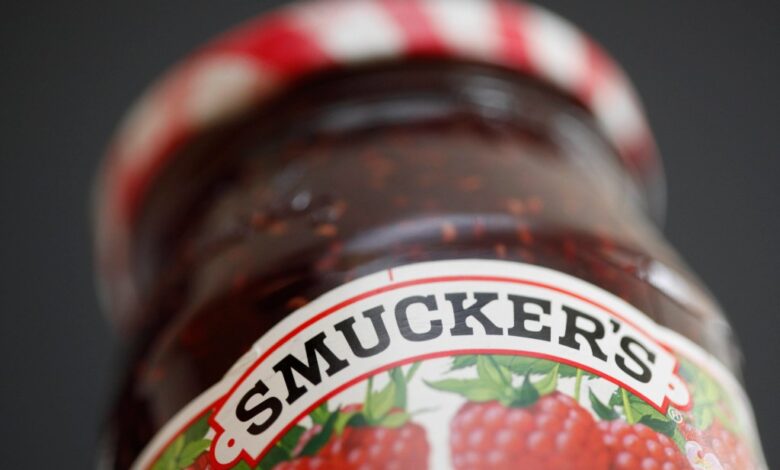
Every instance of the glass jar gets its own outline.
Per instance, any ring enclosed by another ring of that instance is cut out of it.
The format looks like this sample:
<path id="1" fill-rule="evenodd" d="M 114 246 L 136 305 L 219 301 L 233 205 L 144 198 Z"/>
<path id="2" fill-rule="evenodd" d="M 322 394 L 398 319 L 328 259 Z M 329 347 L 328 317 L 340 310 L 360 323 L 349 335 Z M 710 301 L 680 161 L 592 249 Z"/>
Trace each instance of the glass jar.
<path id="1" fill-rule="evenodd" d="M 660 166 L 642 116 L 621 73 L 599 49 L 560 20 L 541 10 L 511 3 L 463 1 L 446 3 L 432 1 L 315 3 L 283 10 L 251 23 L 206 47 L 169 74 L 132 113 L 111 151 L 100 185 L 98 239 L 107 308 L 127 340 L 127 371 L 108 427 L 103 468 L 142 468 L 516 468 L 605 468 L 762 468 L 749 406 L 736 380 L 739 354 L 730 329 L 717 305 L 658 232 L 664 202 Z M 485 27 L 488 13 L 501 27 L 502 55 L 487 52 L 495 31 Z M 405 38 L 406 48 L 391 50 L 394 34 Z M 470 32 L 462 37 L 449 34 L 448 23 Z M 646 440 L 642 449 L 625 443 Z"/>

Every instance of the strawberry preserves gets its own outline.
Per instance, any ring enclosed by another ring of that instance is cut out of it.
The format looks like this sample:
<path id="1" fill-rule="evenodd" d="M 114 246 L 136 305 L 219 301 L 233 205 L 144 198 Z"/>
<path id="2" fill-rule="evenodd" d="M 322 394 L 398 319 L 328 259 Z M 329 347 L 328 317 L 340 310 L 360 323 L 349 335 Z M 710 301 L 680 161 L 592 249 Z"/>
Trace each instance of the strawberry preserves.
<path id="1" fill-rule="evenodd" d="M 126 370 L 106 432 L 102 468 L 247 469 L 734 469 L 765 468 L 748 404 L 738 381 L 738 354 L 729 326 L 716 304 L 658 232 L 664 208 L 660 164 L 640 108 L 624 75 L 600 48 L 563 21 L 535 7 L 499 0 L 345 0 L 292 6 L 253 21 L 198 51 L 165 77 L 131 112 L 111 147 L 98 187 L 98 256 L 107 310 L 127 340 Z"/>

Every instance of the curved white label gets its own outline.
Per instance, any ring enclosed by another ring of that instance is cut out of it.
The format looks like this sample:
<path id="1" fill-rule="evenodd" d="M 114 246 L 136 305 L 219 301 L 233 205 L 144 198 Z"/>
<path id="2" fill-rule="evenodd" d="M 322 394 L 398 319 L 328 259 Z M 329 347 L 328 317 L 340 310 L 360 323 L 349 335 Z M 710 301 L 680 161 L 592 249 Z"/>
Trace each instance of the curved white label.
<path id="1" fill-rule="evenodd" d="M 481 260 L 457 260 L 415 264 L 381 272 L 345 284 L 291 314 L 261 338 L 225 378 L 184 410 L 155 439 L 136 464 L 139 469 L 173 462 L 173 468 L 271 468 L 296 459 L 315 458 L 348 427 L 437 428 L 440 435 L 463 402 L 498 403 L 507 408 L 529 409 L 551 392 L 568 394 L 597 421 L 621 419 L 632 425 L 646 425 L 667 436 L 684 459 L 704 458 L 706 446 L 684 434 L 689 431 L 674 417 L 695 416 L 696 398 L 689 381 L 681 376 L 681 357 L 708 371 L 739 406 L 731 412 L 743 429 L 752 430 L 751 416 L 737 383 L 719 364 L 689 341 L 660 326 L 632 306 L 608 292 L 566 274 L 526 264 Z M 447 439 L 428 436 L 421 466 L 450 469 L 456 456 L 447 446 Z M 389 370 L 388 384 L 378 396 L 393 396 L 393 407 L 377 408 L 372 389 Z M 198 418 L 202 421 L 203 437 L 188 441 L 183 436 Z M 419 417 L 398 407 L 430 407 L 432 401 L 441 406 Z M 328 450 L 328 461 L 334 469 L 345 465 L 346 458 Z M 696 457 L 686 456 L 688 442 L 698 445 Z M 471 366 L 476 367 L 474 378 L 463 378 Z M 310 436 L 316 431 L 328 433 L 317 441 Z M 631 400 L 640 400 L 646 408 L 631 407 Z M 326 401 L 337 405 L 335 411 L 327 406 Z M 198 461 L 209 466 L 195 467 Z"/>

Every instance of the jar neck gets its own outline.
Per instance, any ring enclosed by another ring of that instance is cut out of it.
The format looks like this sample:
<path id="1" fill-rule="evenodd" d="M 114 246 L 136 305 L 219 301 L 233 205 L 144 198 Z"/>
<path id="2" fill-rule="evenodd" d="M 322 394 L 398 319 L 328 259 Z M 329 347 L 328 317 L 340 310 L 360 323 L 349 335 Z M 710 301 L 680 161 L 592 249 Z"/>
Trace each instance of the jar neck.
<path id="1" fill-rule="evenodd" d="M 365 174 L 355 169 L 359 161 L 373 156 L 352 154 L 386 148 L 380 167 L 395 153 L 416 160 L 420 164 L 395 182 L 405 186 L 405 179 L 438 177 L 424 162 L 435 162 L 441 149 L 463 154 L 456 169 L 447 162 L 450 179 L 430 191 L 452 190 L 453 197 L 426 212 L 430 215 L 458 212 L 489 213 L 496 204 L 489 195 L 512 193 L 512 185 L 541 187 L 545 197 L 561 201 L 574 198 L 589 205 L 588 210 L 547 212 L 543 224 L 576 226 L 597 225 L 600 217 L 618 208 L 621 213 L 608 215 L 615 219 L 628 212 L 631 218 L 645 218 L 658 209 L 598 129 L 591 115 L 575 102 L 536 81 L 501 69 L 465 63 L 412 63 L 368 67 L 314 77 L 236 121 L 198 137 L 186 146 L 157 180 L 146 201 L 135 235 L 135 275 L 141 295 L 152 290 L 168 267 L 187 265 L 177 259 L 215 250 L 246 235 L 252 212 L 277 214 L 281 219 L 295 211 L 295 191 L 308 184 L 310 195 L 327 191 L 327 181 L 302 178 L 301 173 L 323 176 L 328 172 L 334 184 L 350 186 L 350 177 L 340 176 L 354 171 L 351 178 L 377 178 L 377 185 L 394 183 L 381 179 L 382 168 L 370 169 Z M 367 230 L 389 222 L 371 211 L 384 212 L 390 201 L 366 194 L 368 211 L 351 214 L 357 227 Z M 534 219 L 535 196 L 520 199 L 517 209 L 524 218 Z M 469 185 L 497 186 L 492 194 L 481 194 Z M 424 181 L 408 197 L 425 199 Z M 492 175 L 478 182 L 474 177 L 485 166 Z M 388 218 L 413 217 L 415 212 L 393 214 L 388 208 Z M 509 160 L 525 161 L 521 166 L 503 165 Z M 326 166 L 316 162 L 333 157 Z M 512 205 L 509 197 L 499 203 Z M 308 204 L 331 204 L 314 200 Z"/>
<path id="2" fill-rule="evenodd" d="M 281 140 L 317 133 L 324 138 L 331 135 L 352 133 L 367 129 L 436 121 L 461 117 L 482 121 L 487 128 L 505 126 L 546 144 L 560 156 L 583 168 L 598 166 L 598 172 L 586 171 L 583 176 L 596 178 L 604 184 L 608 176 L 621 186 L 621 191 L 630 193 L 630 202 L 658 223 L 664 210 L 663 199 L 659 194 L 663 181 L 659 174 L 640 181 L 630 160 L 621 157 L 603 133 L 590 113 L 574 99 L 533 78 L 511 71 L 485 65 L 446 61 L 441 62 L 421 61 L 383 66 L 379 65 L 321 75 L 299 85 L 258 112 L 257 119 L 265 121 L 265 129 Z"/>

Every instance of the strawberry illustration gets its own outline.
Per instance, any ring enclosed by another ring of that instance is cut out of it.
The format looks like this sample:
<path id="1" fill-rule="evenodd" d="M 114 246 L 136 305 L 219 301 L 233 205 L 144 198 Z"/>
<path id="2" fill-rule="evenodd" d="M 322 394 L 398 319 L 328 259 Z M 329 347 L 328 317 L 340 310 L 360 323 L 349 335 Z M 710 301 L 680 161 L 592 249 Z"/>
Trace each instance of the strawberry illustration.
<path id="1" fill-rule="evenodd" d="M 369 378 L 365 403 L 350 405 L 332 412 L 327 411 L 327 406 L 318 408 L 311 417 L 315 424 L 309 430 L 301 432 L 290 458 L 273 466 L 274 470 L 306 470 L 310 469 L 331 470 L 359 470 L 385 469 L 390 470 L 427 469 L 430 451 L 425 429 L 411 420 L 411 416 L 406 410 L 406 385 L 418 368 L 416 363 L 405 376 L 401 368 L 391 369 L 389 383 L 378 392 L 373 392 L 373 380 Z"/>
<path id="2" fill-rule="evenodd" d="M 344 464 L 338 468 L 350 469 L 392 469 L 399 470 L 415 468 L 424 469 L 428 467 L 427 463 L 429 451 L 425 430 L 418 424 L 408 422 L 402 426 L 395 428 L 376 426 L 349 427 L 330 444 L 329 452 L 342 456 Z"/>
<path id="3" fill-rule="evenodd" d="M 680 425 L 680 429 L 686 441 L 686 453 L 691 461 L 697 464 L 701 462 L 701 468 L 719 468 L 725 470 L 751 469 L 756 467 L 751 450 L 739 436 L 739 431 L 735 424 L 739 422 L 735 416 L 732 402 L 719 383 L 703 370 L 687 360 L 681 360 L 680 372 L 690 387 L 694 406 L 693 410 L 685 415 L 686 422 Z"/>
<path id="4" fill-rule="evenodd" d="M 755 466 L 751 457 L 751 453 L 747 445 L 723 425 L 720 421 L 716 420 L 709 425 L 705 430 L 700 430 L 687 423 L 681 425 L 682 434 L 687 441 L 686 446 L 692 461 L 699 461 L 716 460 L 723 470 L 734 470 L 754 468 Z"/>
<path id="5" fill-rule="evenodd" d="M 467 398 L 468 402 L 461 407 L 451 422 L 450 450 L 453 467 L 457 469 L 482 470 L 507 470 L 521 468 L 530 470 L 555 469 L 577 469 L 608 470 L 608 451 L 592 415 L 572 398 L 556 391 L 559 365 L 555 364 L 544 377 L 533 384 L 528 371 L 520 386 L 516 386 L 510 368 L 502 364 L 500 359 L 490 356 L 477 356 L 476 361 L 478 379 L 448 379 L 428 384 L 436 389 L 456 393 Z"/>
<path id="6" fill-rule="evenodd" d="M 200 456 L 196 458 L 192 465 L 188 466 L 185 470 L 211 470 L 211 465 L 208 458 L 208 454 L 205 452 L 200 455 Z"/>
<path id="7" fill-rule="evenodd" d="M 609 449 L 610 455 L 610 470 L 642 470 L 646 469 L 681 470 L 691 468 L 687 460 L 673 440 L 667 436 L 657 432 L 643 424 L 629 424 L 621 420 L 603 421 L 598 425 L 604 434 L 604 441 Z"/>
<path id="8" fill-rule="evenodd" d="M 714 452 L 719 458 L 725 470 L 732 470 L 752 468 L 754 467 L 751 457 L 751 453 L 745 443 L 739 439 L 731 432 L 726 429 L 720 422 L 716 421 L 708 430 L 709 444 Z"/>
<path id="9" fill-rule="evenodd" d="M 617 388 L 606 405 L 600 402 L 591 390 L 589 394 L 592 407 L 601 419 L 598 426 L 602 433 L 604 442 L 609 450 L 610 470 L 642 470 L 646 469 L 675 470 L 692 469 L 680 446 L 685 442 L 675 422 L 639 398 L 622 388 Z"/>

